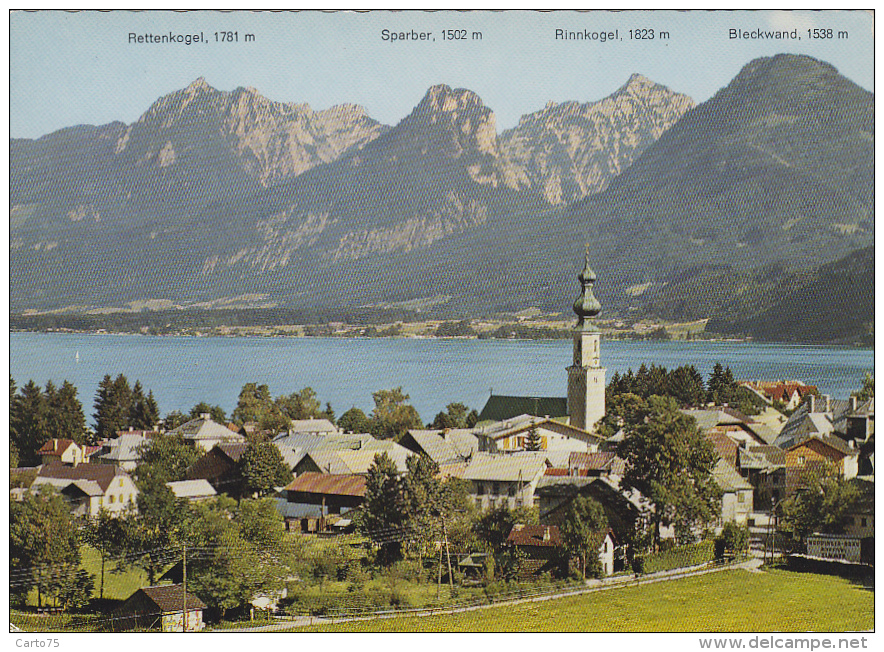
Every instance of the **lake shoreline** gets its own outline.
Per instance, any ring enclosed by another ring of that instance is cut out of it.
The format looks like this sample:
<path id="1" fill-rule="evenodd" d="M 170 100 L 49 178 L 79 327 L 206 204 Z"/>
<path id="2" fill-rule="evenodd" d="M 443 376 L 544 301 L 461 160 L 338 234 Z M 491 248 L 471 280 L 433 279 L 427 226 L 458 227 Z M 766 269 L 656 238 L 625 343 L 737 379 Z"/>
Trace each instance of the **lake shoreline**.
<path id="1" fill-rule="evenodd" d="M 128 331 L 87 330 L 65 329 L 10 329 L 10 333 L 101 336 L 131 336 L 165 338 L 208 339 L 322 339 L 368 341 L 384 339 L 393 340 L 491 341 L 504 342 L 550 342 L 570 339 L 570 331 L 566 331 L 562 337 L 537 337 L 533 338 L 507 337 L 451 336 L 428 335 L 380 335 L 376 336 L 345 334 L 319 335 L 309 335 L 297 332 L 281 333 L 232 332 L 228 333 L 192 333 L 184 332 L 162 333 L 151 333 Z M 712 343 L 772 346 L 794 346 L 838 348 L 874 351 L 874 346 L 857 343 L 767 341 L 750 338 L 696 337 L 689 339 L 667 339 L 652 340 L 648 338 L 621 336 L 612 336 L 602 331 L 601 340 L 610 342 L 639 343 L 654 341 L 662 343 L 671 342 L 702 345 Z M 305 325 L 293 325 L 297 328 Z"/>

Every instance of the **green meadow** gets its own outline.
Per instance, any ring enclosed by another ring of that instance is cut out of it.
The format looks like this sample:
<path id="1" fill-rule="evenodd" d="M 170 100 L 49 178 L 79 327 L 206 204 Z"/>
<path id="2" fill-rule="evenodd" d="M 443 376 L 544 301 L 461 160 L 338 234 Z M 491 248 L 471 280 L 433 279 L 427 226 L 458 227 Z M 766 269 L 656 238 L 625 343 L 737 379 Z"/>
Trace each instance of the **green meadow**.
<path id="1" fill-rule="evenodd" d="M 754 573 L 736 569 L 670 581 L 640 585 L 545 601 L 485 608 L 456 614 L 418 617 L 410 616 L 298 628 L 293 631 L 362 632 L 670 632 L 839 631 L 870 630 L 874 628 L 874 590 L 838 577 L 797 573 L 777 569 Z"/>

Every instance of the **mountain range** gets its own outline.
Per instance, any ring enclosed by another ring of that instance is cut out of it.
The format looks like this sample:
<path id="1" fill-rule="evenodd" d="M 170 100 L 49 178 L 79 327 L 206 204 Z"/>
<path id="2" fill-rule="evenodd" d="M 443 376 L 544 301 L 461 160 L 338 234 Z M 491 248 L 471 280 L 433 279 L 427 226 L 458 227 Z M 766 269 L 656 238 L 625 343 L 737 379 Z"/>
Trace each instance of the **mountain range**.
<path id="1" fill-rule="evenodd" d="M 185 305 L 351 306 L 421 300 L 440 302 L 454 315 L 532 307 L 567 310 L 586 243 L 599 276 L 598 295 L 612 314 L 648 309 L 677 275 L 694 266 L 726 262 L 742 272 L 775 264 L 799 274 L 873 243 L 874 97 L 825 63 L 804 56 L 782 55 L 750 62 L 731 83 L 702 105 L 638 74 L 600 101 L 554 103 L 523 117 L 515 128 L 498 133 L 493 111 L 472 91 L 433 85 L 410 114 L 393 127 L 377 123 L 355 104 L 314 111 L 307 105 L 272 102 L 250 88 L 221 93 L 200 80 L 155 102 L 136 123 L 72 127 L 35 140 L 13 139 L 10 144 L 11 310 Z"/>

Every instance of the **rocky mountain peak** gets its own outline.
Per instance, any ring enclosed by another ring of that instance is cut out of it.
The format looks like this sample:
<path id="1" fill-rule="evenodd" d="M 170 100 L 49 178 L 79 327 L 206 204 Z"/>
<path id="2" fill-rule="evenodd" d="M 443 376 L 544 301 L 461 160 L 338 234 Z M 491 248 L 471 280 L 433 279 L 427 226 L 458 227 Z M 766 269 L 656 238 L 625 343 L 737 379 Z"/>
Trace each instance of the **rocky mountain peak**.
<path id="1" fill-rule="evenodd" d="M 214 90 L 206 81 L 204 77 L 200 76 L 195 80 L 188 85 L 185 90 L 190 91 L 209 91 Z"/>
<path id="2" fill-rule="evenodd" d="M 633 74 L 624 85 L 607 97 L 595 102 L 568 101 L 558 104 L 551 102 L 542 110 L 522 117 L 518 126 L 501 135 L 501 146 L 508 162 L 522 168 L 531 185 L 551 204 L 567 203 L 604 190 L 610 181 L 626 168 L 667 129 L 677 122 L 694 104 L 691 98 L 677 93 L 638 74 Z"/>

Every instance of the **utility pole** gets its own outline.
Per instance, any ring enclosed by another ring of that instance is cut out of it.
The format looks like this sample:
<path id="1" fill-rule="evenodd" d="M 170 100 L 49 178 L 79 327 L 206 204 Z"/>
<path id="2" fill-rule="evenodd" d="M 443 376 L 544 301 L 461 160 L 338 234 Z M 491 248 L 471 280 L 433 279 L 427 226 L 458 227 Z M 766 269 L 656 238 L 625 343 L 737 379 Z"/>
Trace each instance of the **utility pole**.
<path id="1" fill-rule="evenodd" d="M 186 551 L 186 542 L 183 545 L 183 559 L 182 557 L 183 566 L 183 633 L 187 632 L 187 596 Z"/>
<path id="2" fill-rule="evenodd" d="M 446 524 L 445 523 L 444 513 L 443 511 L 442 516 L 444 542 L 447 555 L 447 559 L 449 575 L 449 583 L 451 588 L 453 589 L 453 575 L 451 563 L 450 550 L 448 541 Z M 441 555 L 441 548 L 440 550 L 440 557 Z"/>
<path id="3" fill-rule="evenodd" d="M 438 603 L 440 596 L 441 585 L 442 571 L 442 557 L 443 551 L 442 546 L 440 541 L 439 551 L 438 572 L 437 588 L 436 599 Z"/>

